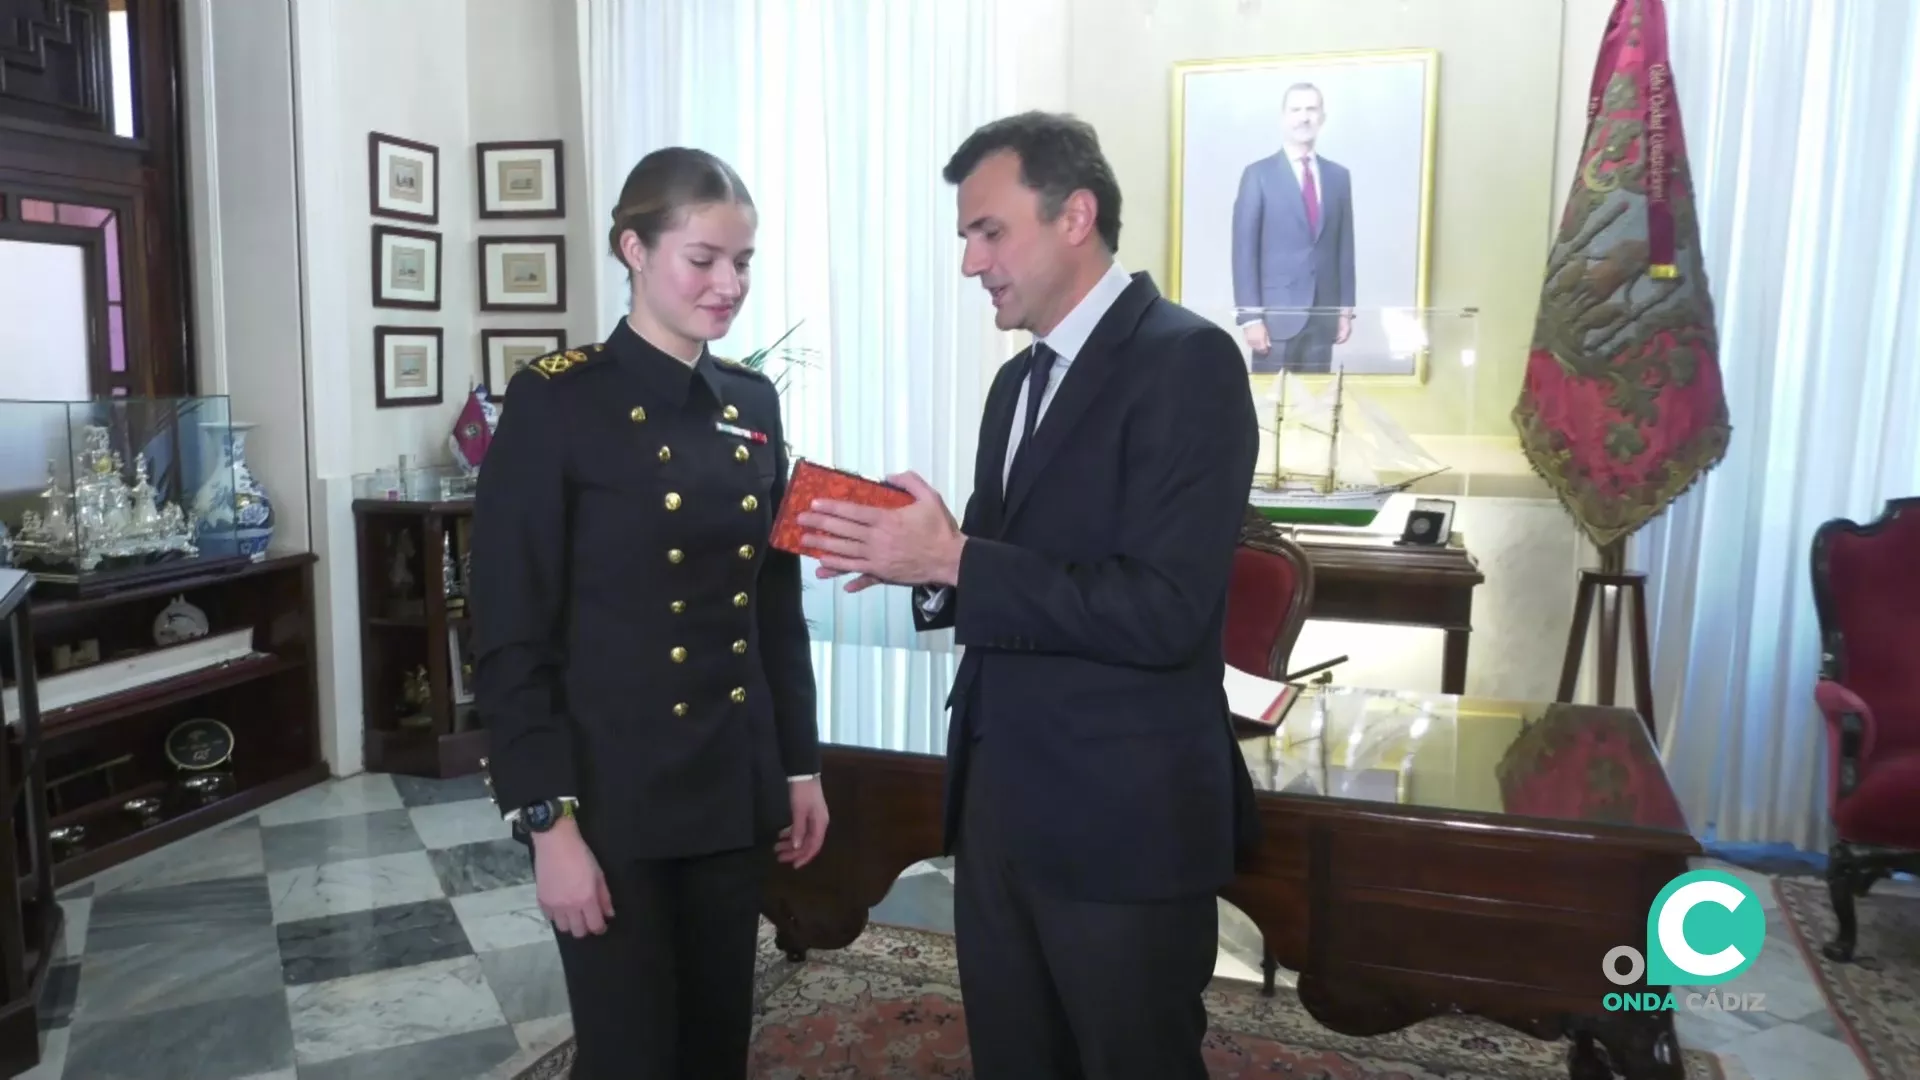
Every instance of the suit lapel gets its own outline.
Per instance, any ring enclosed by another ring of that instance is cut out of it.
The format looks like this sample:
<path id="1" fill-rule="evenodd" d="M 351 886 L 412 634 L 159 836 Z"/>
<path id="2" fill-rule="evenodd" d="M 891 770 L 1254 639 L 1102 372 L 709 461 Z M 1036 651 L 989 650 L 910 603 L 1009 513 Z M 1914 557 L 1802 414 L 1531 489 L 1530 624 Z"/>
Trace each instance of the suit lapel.
<path id="1" fill-rule="evenodd" d="M 1070 366 L 1036 430 L 1032 444 L 1021 451 L 1009 480 L 1005 511 L 1000 523 L 1002 532 L 1010 524 L 1032 490 L 1037 477 L 1068 438 L 1099 393 L 1117 362 L 1116 350 L 1130 338 L 1149 305 L 1160 295 L 1148 275 L 1139 273 L 1105 313 Z"/>
<path id="2" fill-rule="evenodd" d="M 982 494 L 981 507 L 988 535 L 998 536 L 1004 519 L 1005 483 L 1005 459 L 1018 402 L 1018 389 L 1021 384 L 1020 373 L 1026 369 L 1024 363 L 1007 365 L 992 386 L 983 415 L 984 430 L 976 465 L 976 486 Z"/>

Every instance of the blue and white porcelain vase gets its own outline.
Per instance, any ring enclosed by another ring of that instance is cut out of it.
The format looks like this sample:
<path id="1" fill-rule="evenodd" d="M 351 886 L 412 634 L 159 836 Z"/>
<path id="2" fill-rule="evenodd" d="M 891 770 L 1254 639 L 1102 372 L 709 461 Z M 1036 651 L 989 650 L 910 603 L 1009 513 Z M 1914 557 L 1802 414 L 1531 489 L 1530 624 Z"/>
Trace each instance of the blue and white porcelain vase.
<path id="1" fill-rule="evenodd" d="M 234 421 L 225 434 L 220 429 L 210 429 L 213 445 L 210 449 L 214 467 L 195 498 L 195 515 L 203 532 L 223 532 L 232 528 L 239 552 L 256 561 L 264 559 L 275 525 L 272 503 L 251 472 L 246 455 L 246 435 L 257 425 Z"/>

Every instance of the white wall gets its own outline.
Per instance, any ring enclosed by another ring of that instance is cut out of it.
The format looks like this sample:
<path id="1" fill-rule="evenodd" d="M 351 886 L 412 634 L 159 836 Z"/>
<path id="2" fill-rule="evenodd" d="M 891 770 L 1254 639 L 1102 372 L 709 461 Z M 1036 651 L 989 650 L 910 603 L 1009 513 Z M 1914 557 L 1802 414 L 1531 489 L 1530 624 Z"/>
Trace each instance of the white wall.
<path id="1" fill-rule="evenodd" d="M 196 361 L 201 393 L 230 395 L 233 420 L 260 425 L 247 437 L 247 458 L 252 472 L 275 506 L 276 524 L 271 550 L 276 553 L 311 551 L 304 352 L 301 341 L 301 272 L 289 11 L 284 0 L 212 5 L 211 0 L 197 0 L 184 6 L 182 31 L 189 158 L 189 199 L 195 274 Z"/>
<path id="2" fill-rule="evenodd" d="M 199 361 L 203 387 L 233 394 L 236 415 L 262 425 L 249 441 L 256 472 L 282 509 L 276 548 L 317 552 L 323 751 L 339 775 L 363 768 L 358 608 L 352 514 L 353 478 L 409 455 L 428 464 L 446 462 L 446 436 L 479 371 L 479 331 L 483 326 L 556 325 L 593 337 L 584 260 L 593 257 L 584 198 L 572 0 L 249 0 L 244 3 L 188 0 L 185 12 L 198 315 L 204 346 Z M 368 202 L 367 136 L 373 130 L 439 147 L 439 222 L 385 222 L 438 233 L 442 244 L 441 307 L 437 312 L 376 308 L 371 303 L 372 225 Z M 474 144 L 480 140 L 565 139 L 569 220 L 485 225 L 477 218 Z M 478 313 L 477 236 L 564 231 L 569 235 L 569 312 L 517 319 Z M 442 404 L 426 407 L 376 409 L 373 331 L 376 325 L 440 327 L 445 339 Z"/>
<path id="3" fill-rule="evenodd" d="M 476 312 L 476 329 L 467 345 L 475 377 L 482 376 L 478 329 L 564 326 L 573 342 L 602 340 L 611 328 L 596 323 L 592 292 L 595 264 L 607 256 L 605 235 L 611 208 L 588 205 L 583 115 L 579 103 L 581 61 L 576 59 L 575 5 L 572 0 L 468 0 L 468 146 L 466 164 L 456 170 L 478 194 L 472 143 L 562 138 L 565 143 L 564 182 L 567 219 L 491 220 L 476 225 L 479 235 L 496 236 L 565 233 L 567 240 L 568 311 L 562 315 L 519 315 Z"/>

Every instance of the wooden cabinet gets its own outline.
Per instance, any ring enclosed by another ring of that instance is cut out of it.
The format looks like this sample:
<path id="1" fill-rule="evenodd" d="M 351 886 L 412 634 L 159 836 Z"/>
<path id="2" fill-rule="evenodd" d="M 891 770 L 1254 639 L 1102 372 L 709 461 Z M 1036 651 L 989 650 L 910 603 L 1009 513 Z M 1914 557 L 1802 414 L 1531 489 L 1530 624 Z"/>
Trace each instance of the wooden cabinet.
<path id="1" fill-rule="evenodd" d="M 367 499 L 354 502 L 359 570 L 365 759 L 368 770 L 444 778 L 477 772 L 488 743 L 471 696 L 471 629 L 465 602 L 472 502 L 412 502 Z"/>
<path id="2" fill-rule="evenodd" d="M 15 683 L 17 711 L 0 712 L 0 720 L 17 730 L 16 754 L 0 754 L 0 806 L 15 842 L 0 845 L 0 1074 L 14 1076 L 36 1065 L 40 1059 L 39 1004 L 56 943 L 63 929 L 63 915 L 54 895 L 54 877 L 46 817 L 41 723 L 37 705 L 36 683 L 31 664 L 20 662 L 34 654 L 29 612 L 30 574 L 0 567 L 0 620 L 8 629 L 15 668 L 26 673 Z"/>
<path id="3" fill-rule="evenodd" d="M 39 744 L 32 746 L 25 723 L 8 726 L 8 768 L 13 775 L 41 773 L 56 885 L 67 884 L 326 779 L 329 771 L 320 751 L 312 554 L 268 558 L 221 572 L 191 574 L 95 597 L 35 601 L 1 657 L 9 697 L 19 702 L 23 685 L 37 685 Z M 186 730 L 213 736 L 212 756 L 198 762 L 187 751 Z M 159 634 L 156 619 L 180 612 L 188 630 Z M 24 843 L 23 823 L 16 821 L 16 843 Z"/>

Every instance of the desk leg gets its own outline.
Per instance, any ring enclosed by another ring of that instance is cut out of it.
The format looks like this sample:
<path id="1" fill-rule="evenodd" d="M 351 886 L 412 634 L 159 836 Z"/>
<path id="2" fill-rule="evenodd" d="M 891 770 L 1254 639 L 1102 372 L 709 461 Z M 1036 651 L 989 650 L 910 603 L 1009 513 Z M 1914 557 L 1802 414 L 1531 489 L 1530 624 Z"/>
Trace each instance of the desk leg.
<path id="1" fill-rule="evenodd" d="M 1465 695 L 1469 645 L 1471 630 L 1449 630 L 1445 632 L 1443 651 L 1442 694 Z"/>

